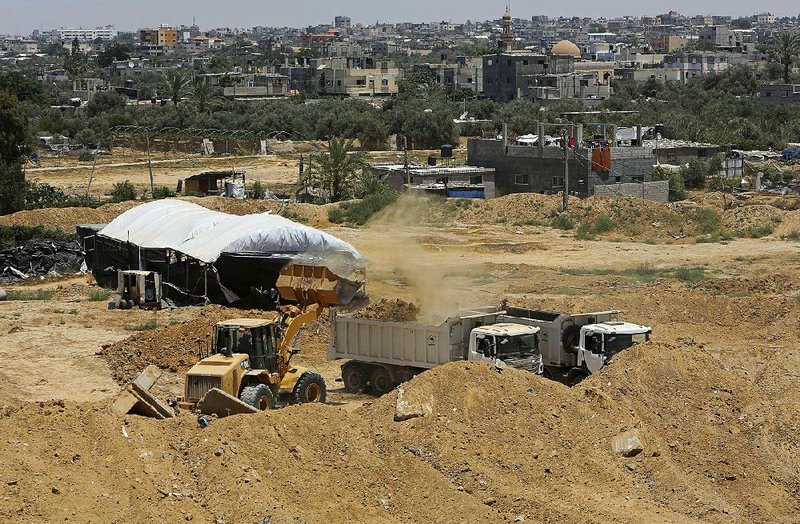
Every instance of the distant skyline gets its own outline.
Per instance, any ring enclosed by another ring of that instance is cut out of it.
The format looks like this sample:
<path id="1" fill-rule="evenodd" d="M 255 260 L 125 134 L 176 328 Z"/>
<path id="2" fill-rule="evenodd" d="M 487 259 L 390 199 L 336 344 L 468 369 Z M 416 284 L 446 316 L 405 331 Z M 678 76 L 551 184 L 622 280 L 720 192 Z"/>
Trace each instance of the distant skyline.
<path id="1" fill-rule="evenodd" d="M 99 26 L 112 25 L 121 30 L 131 30 L 163 24 L 190 25 L 194 16 L 201 28 L 226 27 L 251 28 L 255 26 L 298 27 L 330 23 L 336 15 L 350 16 L 354 23 L 452 21 L 458 23 L 468 20 L 477 21 L 498 18 L 504 10 L 506 1 L 466 0 L 405 0 L 401 2 L 383 2 L 356 0 L 301 0 L 294 2 L 259 0 L 143 0 L 123 2 L 116 0 L 0 0 L 0 34 L 29 34 L 32 30 L 65 27 L 93 28 Z M 731 0 L 721 4 L 717 1 L 703 0 L 681 0 L 668 3 L 652 1 L 613 0 L 556 5 L 517 0 L 511 4 L 514 17 L 529 19 L 532 15 L 605 17 L 655 15 L 674 10 L 686 15 L 709 14 L 744 16 L 765 12 L 781 16 L 798 16 L 800 5 L 788 0 L 768 0 L 756 4 L 748 0 Z"/>

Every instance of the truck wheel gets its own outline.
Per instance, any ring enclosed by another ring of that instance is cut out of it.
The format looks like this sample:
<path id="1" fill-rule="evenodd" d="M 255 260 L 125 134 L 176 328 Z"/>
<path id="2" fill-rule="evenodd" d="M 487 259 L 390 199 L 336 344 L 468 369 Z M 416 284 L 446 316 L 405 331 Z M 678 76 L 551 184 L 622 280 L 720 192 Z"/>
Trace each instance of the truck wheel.
<path id="1" fill-rule="evenodd" d="M 245 386 L 239 396 L 240 401 L 255 407 L 262 411 L 275 408 L 273 391 L 266 384 L 255 384 L 257 385 Z"/>
<path id="2" fill-rule="evenodd" d="M 367 374 L 363 366 L 356 364 L 348 364 L 342 367 L 342 378 L 344 383 L 345 391 L 349 393 L 359 393 L 365 389 L 367 380 Z"/>
<path id="3" fill-rule="evenodd" d="M 393 382 L 389 373 L 385 368 L 379 366 L 372 371 L 370 379 L 371 388 L 374 395 L 379 396 L 386 394 L 393 389 Z"/>
<path id="4" fill-rule="evenodd" d="M 305 403 L 311 403 L 315 402 L 324 403 L 326 399 L 327 389 L 324 380 L 318 373 L 310 372 L 306 372 L 300 378 L 296 384 L 292 394 L 292 402 L 296 404 Z"/>
<path id="5" fill-rule="evenodd" d="M 572 370 L 571 370 L 567 376 L 567 385 L 571 387 L 575 386 L 587 377 L 588 373 L 581 369 L 577 368 Z"/>

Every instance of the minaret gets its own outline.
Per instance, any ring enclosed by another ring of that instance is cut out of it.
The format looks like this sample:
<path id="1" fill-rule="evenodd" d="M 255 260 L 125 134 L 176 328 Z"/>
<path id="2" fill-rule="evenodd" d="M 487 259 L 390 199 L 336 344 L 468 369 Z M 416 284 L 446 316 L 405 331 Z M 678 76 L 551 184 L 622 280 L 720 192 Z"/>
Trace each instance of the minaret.
<path id="1" fill-rule="evenodd" d="M 499 39 L 499 48 L 503 51 L 508 52 L 512 50 L 512 47 L 514 38 L 511 25 L 512 24 L 512 20 L 510 12 L 510 5 L 507 5 L 506 10 L 502 18 L 502 32 Z"/>

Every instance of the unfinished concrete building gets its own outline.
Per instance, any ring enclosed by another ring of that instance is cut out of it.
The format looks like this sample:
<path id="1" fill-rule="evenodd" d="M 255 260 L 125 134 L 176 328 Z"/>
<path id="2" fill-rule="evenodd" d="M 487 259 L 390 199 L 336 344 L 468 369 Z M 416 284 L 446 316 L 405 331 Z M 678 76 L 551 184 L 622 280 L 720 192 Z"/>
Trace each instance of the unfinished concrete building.
<path id="1" fill-rule="evenodd" d="M 652 177 L 653 166 L 656 162 L 652 148 L 635 145 L 623 145 L 615 139 L 615 128 L 609 125 L 607 134 L 595 135 L 592 139 L 580 140 L 570 148 L 567 164 L 569 181 L 566 190 L 571 194 L 584 197 L 600 194 L 611 196 L 634 196 L 657 201 L 668 201 L 668 184 L 664 181 L 653 182 Z M 468 143 L 468 164 L 474 166 L 495 168 L 495 189 L 497 196 L 520 192 L 559 193 L 565 191 L 565 152 L 557 143 L 553 145 L 545 145 L 549 141 L 537 139 L 545 136 L 544 126 L 540 126 L 539 135 L 534 135 L 536 140 L 524 145 L 510 142 L 506 133 L 495 139 L 471 139 Z M 577 125 L 573 135 L 583 137 L 582 127 Z M 634 144 L 642 144 L 640 137 Z"/>

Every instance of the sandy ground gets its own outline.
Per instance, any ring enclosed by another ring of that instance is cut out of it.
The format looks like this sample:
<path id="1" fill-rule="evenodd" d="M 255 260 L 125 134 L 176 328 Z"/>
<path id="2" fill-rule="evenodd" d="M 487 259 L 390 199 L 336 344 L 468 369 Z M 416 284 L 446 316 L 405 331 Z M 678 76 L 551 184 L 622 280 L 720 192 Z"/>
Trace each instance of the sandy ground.
<path id="1" fill-rule="evenodd" d="M 155 186 L 165 186 L 174 190 L 179 180 L 208 170 L 244 170 L 248 181 L 260 181 L 277 192 L 287 191 L 289 187 L 296 183 L 299 175 L 299 157 L 302 152 L 307 165 L 309 153 L 313 148 L 308 144 L 293 153 L 282 153 L 263 156 L 233 156 L 205 157 L 197 155 L 154 153 L 151 162 Z M 92 162 L 79 162 L 71 158 L 43 158 L 39 168 L 29 166 L 26 170 L 26 178 L 61 187 L 67 193 L 84 194 L 91 175 L 92 179 L 91 194 L 100 199 L 109 192 L 115 183 L 128 179 L 141 191 L 149 189 L 150 177 L 146 153 L 119 148 L 113 155 L 100 157 L 93 171 Z M 402 162 L 402 152 L 387 152 L 369 152 L 371 162 Z M 425 162 L 429 152 L 417 151 L 410 155 L 410 161 Z"/>
<path id="2" fill-rule="evenodd" d="M 154 311 L 109 311 L 104 301 L 90 300 L 93 287 L 85 276 L 7 288 L 11 289 L 53 288 L 53 300 L 0 302 L 0 506 L 0 520 L 13 522 L 72 521 L 82 522 L 165 521 L 298 523 L 303 522 L 796 522 L 800 511 L 800 374 L 800 243 L 773 237 L 704 244 L 578 241 L 571 234 L 541 226 L 457 220 L 435 225 L 417 225 L 388 213 L 366 228 L 328 227 L 330 232 L 354 244 L 369 260 L 367 292 L 374 298 L 398 298 L 418 304 L 423 320 L 434 322 L 458 307 L 493 304 L 506 297 L 512 304 L 543 309 L 578 311 L 622 309 L 624 319 L 653 326 L 653 342 L 625 352 L 618 360 L 574 389 L 511 369 L 500 374 L 484 366 L 455 364 L 424 373 L 404 386 L 408 400 L 430 407 L 429 416 L 399 423 L 393 421 L 398 392 L 379 398 L 342 392 L 338 362 L 327 362 L 328 325 L 324 320 L 308 326 L 299 341 L 297 363 L 321 372 L 330 390 L 328 406 L 293 406 L 257 416 L 229 417 L 201 430 L 190 413 L 168 421 L 112 416 L 107 406 L 121 386 L 103 353 L 108 344 L 151 335 L 214 315 L 240 316 L 242 312 L 215 307 Z M 622 457 L 612 451 L 610 442 L 625 431 L 637 431 L 646 449 L 636 457 Z M 183 365 L 163 376 L 154 390 L 163 397 L 181 392 Z M 693 268 L 696 278 L 680 280 L 675 270 Z M 194 322 L 186 339 L 202 335 Z"/>

